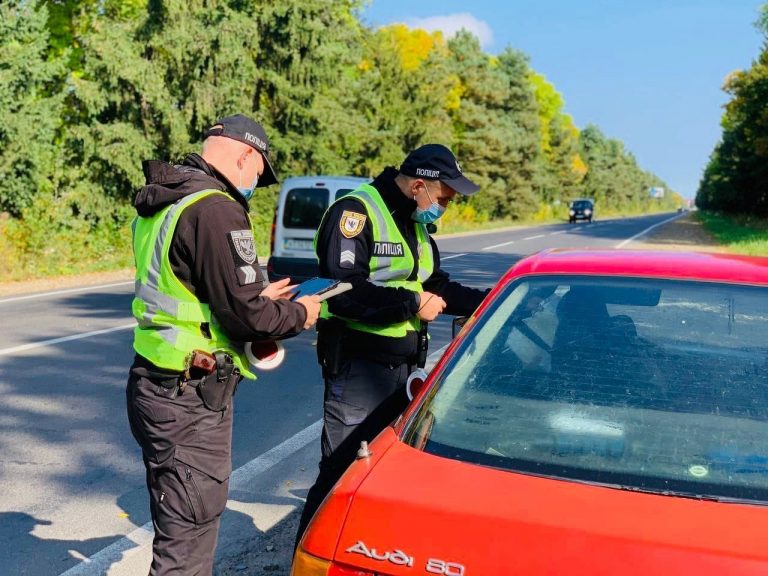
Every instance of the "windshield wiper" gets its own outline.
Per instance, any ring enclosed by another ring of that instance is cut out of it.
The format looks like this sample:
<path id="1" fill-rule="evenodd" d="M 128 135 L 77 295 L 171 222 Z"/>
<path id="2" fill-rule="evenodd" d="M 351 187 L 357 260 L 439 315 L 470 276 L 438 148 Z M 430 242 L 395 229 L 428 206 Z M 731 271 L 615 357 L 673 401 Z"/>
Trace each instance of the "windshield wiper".
<path id="1" fill-rule="evenodd" d="M 743 504 L 748 504 L 762 506 L 768 506 L 768 502 L 754 499 L 705 494 L 698 494 L 694 493 L 664 489 L 659 489 L 643 488 L 635 486 L 625 485 L 603 484 L 605 486 L 614 487 L 622 490 L 659 495 L 676 497 L 706 501 L 711 501 L 720 503 Z"/>

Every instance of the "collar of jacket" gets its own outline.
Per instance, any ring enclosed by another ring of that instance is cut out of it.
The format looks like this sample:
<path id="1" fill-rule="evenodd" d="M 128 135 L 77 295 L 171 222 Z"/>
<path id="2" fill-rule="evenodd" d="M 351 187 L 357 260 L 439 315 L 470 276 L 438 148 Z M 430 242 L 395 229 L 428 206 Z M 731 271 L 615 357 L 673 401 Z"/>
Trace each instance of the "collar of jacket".
<path id="1" fill-rule="evenodd" d="M 393 167 L 387 167 L 372 181 L 372 186 L 376 188 L 391 211 L 392 216 L 397 219 L 409 218 L 416 208 L 416 201 L 407 197 L 396 184 L 395 179 L 399 172 Z"/>
<path id="2" fill-rule="evenodd" d="M 231 182 L 213 166 L 209 164 L 199 155 L 195 153 L 191 153 L 185 157 L 181 165 L 187 167 L 199 170 L 204 173 L 214 178 L 223 184 L 227 192 L 240 204 L 248 211 L 249 207 L 248 203 Z"/>

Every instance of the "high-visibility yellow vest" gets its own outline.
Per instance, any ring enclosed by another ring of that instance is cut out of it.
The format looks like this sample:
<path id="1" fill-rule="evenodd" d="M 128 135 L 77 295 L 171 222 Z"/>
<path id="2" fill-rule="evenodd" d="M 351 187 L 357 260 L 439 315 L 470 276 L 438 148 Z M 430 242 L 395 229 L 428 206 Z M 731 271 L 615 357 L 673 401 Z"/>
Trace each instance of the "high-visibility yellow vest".
<path id="1" fill-rule="evenodd" d="M 256 378 L 248 369 L 249 364 L 243 350 L 226 336 L 211 313 L 209 306 L 201 301 L 185 287 L 173 272 L 169 259 L 170 246 L 179 218 L 185 209 L 206 197 L 215 194 L 221 194 L 234 201 L 224 192 L 216 190 L 203 190 L 189 195 L 149 217 L 137 217 L 133 222 L 133 245 L 136 268 L 135 297 L 132 303 L 132 311 L 139 325 L 134 329 L 134 350 L 153 364 L 161 368 L 180 372 L 185 369 L 188 355 L 195 349 L 210 352 L 225 351 L 231 355 L 236 365 L 245 377 Z"/>
<path id="2" fill-rule="evenodd" d="M 402 287 L 418 293 L 423 291 L 422 285 L 434 272 L 434 257 L 428 233 L 424 224 L 412 222 L 416 229 L 418 252 L 417 279 L 408 280 L 413 271 L 415 261 L 412 252 L 391 215 L 378 190 L 369 184 L 363 184 L 341 199 L 354 198 L 364 205 L 371 222 L 374 242 L 384 243 L 402 246 L 402 255 L 398 249 L 396 254 L 371 254 L 369 262 L 369 281 L 377 285 L 395 288 Z M 418 331 L 421 326 L 420 320 L 415 316 L 409 320 L 391 325 L 383 325 L 369 324 L 341 317 L 349 328 L 378 335 L 392 337 L 405 337 L 408 331 Z M 327 308 L 327 303 L 323 302 L 321 317 L 333 317 Z M 317 234 L 315 240 L 315 248 L 317 251 Z"/>

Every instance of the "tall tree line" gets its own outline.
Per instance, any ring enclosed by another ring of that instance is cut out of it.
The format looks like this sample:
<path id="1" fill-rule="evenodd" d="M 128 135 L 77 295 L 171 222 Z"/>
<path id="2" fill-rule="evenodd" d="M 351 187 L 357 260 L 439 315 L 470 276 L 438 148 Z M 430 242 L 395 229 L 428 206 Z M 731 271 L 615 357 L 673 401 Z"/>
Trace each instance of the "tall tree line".
<path id="1" fill-rule="evenodd" d="M 3 229 L 16 248 L 34 255 L 54 242 L 77 248 L 82 256 L 124 250 L 132 196 L 143 181 L 140 159 L 159 158 L 174 161 L 198 146 L 203 132 L 220 115 L 246 111 L 261 120 L 272 138 L 277 169 L 282 176 L 315 173 L 373 175 L 386 165 L 398 163 L 409 149 L 430 140 L 445 143 L 456 151 L 468 173 L 483 185 L 483 192 L 468 201 L 487 218 L 526 218 L 545 205 L 589 195 L 606 207 L 645 209 L 652 205 L 646 189 L 663 182 L 641 169 L 619 141 L 605 137 L 595 126 L 579 131 L 564 110 L 563 98 L 549 82 L 531 68 L 527 56 L 509 47 L 496 56 L 483 52 L 476 38 L 464 31 L 452 39 L 400 25 L 371 29 L 360 22 L 361 0 L 5 0 L 0 10 L 0 207 L 10 225 Z M 276 190 L 257 195 L 253 213 L 264 221 L 271 218 Z"/>
<path id="2" fill-rule="evenodd" d="M 733 214 L 753 214 L 768 219 L 768 116 L 765 111 L 768 107 L 768 5 L 762 5 L 760 18 L 756 24 L 765 37 L 763 48 L 749 70 L 733 72 L 725 81 L 724 89 L 730 96 L 721 121 L 723 131 L 721 139 L 712 153 L 703 175 L 696 198 L 697 207 Z"/>

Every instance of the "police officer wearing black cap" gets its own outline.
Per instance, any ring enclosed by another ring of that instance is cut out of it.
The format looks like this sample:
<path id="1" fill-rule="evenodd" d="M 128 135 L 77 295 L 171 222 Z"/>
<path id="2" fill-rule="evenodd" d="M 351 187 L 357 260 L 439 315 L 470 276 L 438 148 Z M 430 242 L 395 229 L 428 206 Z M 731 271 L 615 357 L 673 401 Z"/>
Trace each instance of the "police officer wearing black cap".
<path id="1" fill-rule="evenodd" d="M 371 184 L 364 185 L 331 205 L 323 218 L 315 241 L 321 276 L 339 279 L 352 284 L 351 290 L 331 298 L 318 323 L 318 354 L 325 382 L 324 425 L 321 442 L 322 455 L 317 480 L 308 493 L 297 536 L 297 544 L 314 513 L 324 498 L 355 457 L 362 440 L 370 441 L 400 414 L 407 404 L 406 382 L 409 375 L 423 360 L 427 342 L 426 325 L 440 313 L 467 315 L 472 313 L 488 292 L 453 283 L 441 268 L 437 246 L 427 228 L 438 219 L 457 194 L 472 195 L 480 188 L 463 175 L 460 165 L 451 151 L 443 145 L 428 144 L 410 152 L 398 170 L 393 167 L 386 168 Z"/>
<path id="2" fill-rule="evenodd" d="M 206 132 L 201 155 L 191 153 L 178 166 L 159 161 L 145 161 L 143 167 L 147 183 L 137 194 L 134 202 L 138 215 L 133 224 L 133 240 L 136 269 L 136 294 L 131 308 L 138 323 L 134 336 L 135 359 L 130 371 L 127 389 L 127 408 L 131 430 L 142 450 L 155 535 L 150 575 L 181 574 L 211 575 L 220 518 L 226 503 L 231 464 L 232 397 L 242 376 L 253 378 L 245 353 L 244 344 L 255 340 L 271 340 L 294 336 L 315 323 L 321 306 L 315 296 L 289 301 L 287 279 L 267 286 L 258 264 L 247 203 L 256 188 L 278 183 L 269 155 L 269 142 L 261 125 L 243 114 L 222 118 Z"/>

